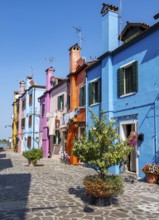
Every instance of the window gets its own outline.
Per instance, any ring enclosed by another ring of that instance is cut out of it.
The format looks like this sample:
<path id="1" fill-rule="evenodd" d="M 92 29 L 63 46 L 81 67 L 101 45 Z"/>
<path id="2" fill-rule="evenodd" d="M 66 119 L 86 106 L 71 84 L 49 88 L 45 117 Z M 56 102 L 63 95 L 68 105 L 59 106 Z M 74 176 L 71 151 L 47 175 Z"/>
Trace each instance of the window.
<path id="1" fill-rule="evenodd" d="M 22 100 L 22 109 L 24 110 L 26 107 L 26 99 Z"/>
<path id="2" fill-rule="evenodd" d="M 128 65 L 123 67 L 123 68 L 118 69 L 118 95 L 119 97 L 124 95 L 128 95 L 134 93 L 136 93 L 138 90 L 138 65 L 137 61 L 134 62 Z"/>
<path id="3" fill-rule="evenodd" d="M 21 126 L 23 130 L 25 127 L 25 118 L 23 118 L 22 121 L 22 125 Z"/>
<path id="4" fill-rule="evenodd" d="M 31 107 L 32 103 L 32 94 L 30 94 L 29 97 L 29 104 Z"/>
<path id="5" fill-rule="evenodd" d="M 101 79 L 99 79 L 89 84 L 89 105 L 93 104 L 98 103 L 101 101 Z"/>
<path id="6" fill-rule="evenodd" d="M 78 130 L 78 138 L 85 135 L 85 127 L 79 127 Z"/>
<path id="7" fill-rule="evenodd" d="M 28 136 L 27 141 L 27 147 L 30 148 L 31 148 L 31 138 L 32 137 Z"/>
<path id="8" fill-rule="evenodd" d="M 80 102 L 79 105 L 81 106 L 85 106 L 85 85 L 81 87 L 80 90 L 80 99 L 79 97 Z"/>
<path id="9" fill-rule="evenodd" d="M 17 120 L 16 124 L 16 128 L 18 131 L 19 126 L 19 122 Z"/>
<path id="10" fill-rule="evenodd" d="M 59 130 L 55 130 L 55 133 L 53 141 L 54 144 L 60 144 L 61 139 L 60 136 L 60 131 Z"/>
<path id="11" fill-rule="evenodd" d="M 29 117 L 28 124 L 30 128 L 32 125 L 32 115 L 30 115 Z"/>
<path id="12" fill-rule="evenodd" d="M 44 117 L 45 111 L 45 104 L 42 104 L 42 117 Z"/>
<path id="13" fill-rule="evenodd" d="M 58 97 L 58 110 L 64 109 L 64 95 L 62 95 Z"/>
<path id="14" fill-rule="evenodd" d="M 69 112 L 70 108 L 70 95 L 67 95 L 67 109 Z"/>

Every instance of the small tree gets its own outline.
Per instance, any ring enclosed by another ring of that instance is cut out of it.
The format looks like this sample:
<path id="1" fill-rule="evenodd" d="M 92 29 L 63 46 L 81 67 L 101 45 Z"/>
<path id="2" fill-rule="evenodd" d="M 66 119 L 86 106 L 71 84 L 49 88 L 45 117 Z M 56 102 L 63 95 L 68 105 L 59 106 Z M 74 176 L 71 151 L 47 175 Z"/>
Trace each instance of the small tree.
<path id="1" fill-rule="evenodd" d="M 87 137 L 88 136 L 82 136 L 77 140 L 74 141 L 72 151 L 74 155 L 78 157 L 80 161 L 88 164 L 99 173 L 101 177 L 104 177 L 107 172 L 108 172 L 108 168 L 112 166 L 113 165 L 118 165 L 122 163 L 129 154 L 131 152 L 131 148 L 128 146 L 126 141 L 124 141 L 120 140 L 119 135 L 115 126 L 115 122 L 112 120 L 108 121 L 107 116 L 103 114 L 101 110 L 99 117 L 96 115 L 90 110 L 91 116 L 92 121 L 94 125 L 90 130 L 90 136 L 89 141 Z"/>

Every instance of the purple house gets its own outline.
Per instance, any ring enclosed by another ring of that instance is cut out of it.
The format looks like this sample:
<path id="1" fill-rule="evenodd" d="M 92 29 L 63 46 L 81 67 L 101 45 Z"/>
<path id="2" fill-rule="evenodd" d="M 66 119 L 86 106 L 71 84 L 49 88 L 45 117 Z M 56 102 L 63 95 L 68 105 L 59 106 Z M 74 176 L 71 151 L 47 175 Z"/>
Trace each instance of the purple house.
<path id="1" fill-rule="evenodd" d="M 47 123 L 46 113 L 50 112 L 50 89 L 52 88 L 52 84 L 51 79 L 52 79 L 54 70 L 53 67 L 49 67 L 51 68 L 46 69 L 46 90 L 42 96 L 40 98 L 39 96 L 40 106 L 40 130 L 39 128 L 40 136 L 40 144 L 44 152 L 44 154 L 43 156 L 47 158 L 49 155 L 49 134 L 48 130 Z"/>

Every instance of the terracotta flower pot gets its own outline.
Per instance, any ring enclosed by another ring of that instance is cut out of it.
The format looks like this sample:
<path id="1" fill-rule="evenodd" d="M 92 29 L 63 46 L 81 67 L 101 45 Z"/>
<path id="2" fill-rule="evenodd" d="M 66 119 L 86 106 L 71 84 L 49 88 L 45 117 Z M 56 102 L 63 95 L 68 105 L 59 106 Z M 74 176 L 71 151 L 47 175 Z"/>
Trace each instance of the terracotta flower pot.
<path id="1" fill-rule="evenodd" d="M 146 175 L 146 179 L 148 183 L 153 184 L 157 183 L 158 177 L 159 176 L 151 173 L 147 173 Z"/>

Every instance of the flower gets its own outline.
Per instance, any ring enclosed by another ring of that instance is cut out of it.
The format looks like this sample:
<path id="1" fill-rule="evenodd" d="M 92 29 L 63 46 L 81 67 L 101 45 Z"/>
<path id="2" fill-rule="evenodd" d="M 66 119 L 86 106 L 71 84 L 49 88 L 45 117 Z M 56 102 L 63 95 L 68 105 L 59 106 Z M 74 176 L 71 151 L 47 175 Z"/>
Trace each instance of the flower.
<path id="1" fill-rule="evenodd" d="M 138 134 L 137 133 L 133 131 L 133 133 L 132 131 L 128 137 L 128 143 L 131 147 L 135 147 L 137 145 L 138 141 Z"/>
<path id="2" fill-rule="evenodd" d="M 149 164 L 147 164 L 142 168 L 142 172 L 144 172 L 146 174 L 151 173 L 152 174 L 159 175 L 159 165 L 155 164 L 147 163 Z"/>

